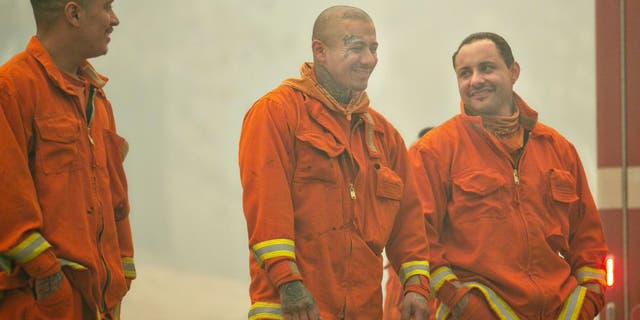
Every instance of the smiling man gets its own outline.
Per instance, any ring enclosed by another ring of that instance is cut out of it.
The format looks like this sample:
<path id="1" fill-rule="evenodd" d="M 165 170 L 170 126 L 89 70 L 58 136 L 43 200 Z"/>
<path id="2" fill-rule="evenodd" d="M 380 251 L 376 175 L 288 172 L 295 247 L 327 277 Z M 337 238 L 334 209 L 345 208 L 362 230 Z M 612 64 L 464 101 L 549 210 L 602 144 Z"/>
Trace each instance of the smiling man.
<path id="1" fill-rule="evenodd" d="M 556 131 L 538 122 L 537 113 L 512 89 L 520 74 L 520 66 L 514 59 L 508 43 L 499 35 L 492 33 L 475 33 L 464 39 L 452 57 L 461 100 L 461 113 L 429 132 L 412 147 L 409 153 L 414 169 L 431 249 L 432 276 L 431 287 L 438 300 L 436 319 L 592 319 L 602 307 L 605 281 L 604 260 L 607 251 L 600 218 L 590 192 L 582 165 L 574 146 Z"/>
<path id="2" fill-rule="evenodd" d="M 102 89 L 108 80 L 96 72 L 86 59 L 106 54 L 112 30 L 120 23 L 112 8 L 112 0 L 31 0 L 38 32 L 29 42 L 25 51 L 15 56 L 0 68 L 0 222 L 0 319 L 114 320 L 119 318 L 120 304 L 135 275 L 126 180 L 122 163 L 128 149 L 126 141 L 117 134 L 111 105 Z"/>
<path id="3" fill-rule="evenodd" d="M 378 61 L 376 32 L 371 17 L 361 9 L 338 5 L 325 10 L 318 17 L 313 28 L 312 49 L 314 62 L 301 65 L 301 78 L 289 79 L 257 101 L 246 114 L 241 133 L 239 159 L 244 209 L 249 235 L 251 285 L 250 292 L 252 304 L 248 316 L 249 320 L 266 319 L 326 320 L 347 319 L 373 320 L 382 318 L 382 252 L 385 248 L 393 267 L 399 272 L 404 290 L 403 319 L 428 319 L 426 298 L 429 288 L 428 244 L 424 232 L 424 225 L 404 143 L 396 129 L 371 107 L 365 90 L 370 76 Z"/>

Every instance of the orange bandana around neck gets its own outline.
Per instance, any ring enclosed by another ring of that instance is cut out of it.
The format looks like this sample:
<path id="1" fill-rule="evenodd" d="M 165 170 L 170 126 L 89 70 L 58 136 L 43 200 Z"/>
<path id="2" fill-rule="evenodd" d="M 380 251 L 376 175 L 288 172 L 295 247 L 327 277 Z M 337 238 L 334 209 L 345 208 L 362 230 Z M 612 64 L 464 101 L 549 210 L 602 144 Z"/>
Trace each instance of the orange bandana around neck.
<path id="1" fill-rule="evenodd" d="M 483 126 L 487 131 L 499 140 L 507 149 L 510 154 L 522 148 L 524 141 L 524 129 L 521 125 L 519 108 L 516 107 L 514 113 L 509 116 L 495 116 L 481 115 Z"/>

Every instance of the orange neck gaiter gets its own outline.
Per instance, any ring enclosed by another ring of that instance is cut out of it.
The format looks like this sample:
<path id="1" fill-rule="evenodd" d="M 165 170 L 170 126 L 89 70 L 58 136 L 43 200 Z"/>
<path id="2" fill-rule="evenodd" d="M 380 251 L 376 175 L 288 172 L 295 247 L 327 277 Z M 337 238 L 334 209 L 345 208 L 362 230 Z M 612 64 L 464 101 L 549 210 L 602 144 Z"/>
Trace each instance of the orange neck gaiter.
<path id="1" fill-rule="evenodd" d="M 507 151 L 511 154 L 517 151 L 523 147 L 524 128 L 520 125 L 520 115 L 519 108 L 516 107 L 514 113 L 510 116 L 497 116 L 481 115 L 484 129 L 495 137 L 506 147 Z"/>
<path id="2" fill-rule="evenodd" d="M 322 101 L 326 107 L 341 114 L 345 115 L 346 119 L 350 121 L 352 114 L 366 113 L 369 105 L 369 100 L 366 91 L 354 92 L 351 100 L 348 105 L 340 104 L 323 86 L 318 83 L 313 70 L 313 63 L 308 62 L 303 64 L 300 70 L 301 74 L 301 78 L 293 78 L 283 81 L 283 84 L 296 88 Z"/>

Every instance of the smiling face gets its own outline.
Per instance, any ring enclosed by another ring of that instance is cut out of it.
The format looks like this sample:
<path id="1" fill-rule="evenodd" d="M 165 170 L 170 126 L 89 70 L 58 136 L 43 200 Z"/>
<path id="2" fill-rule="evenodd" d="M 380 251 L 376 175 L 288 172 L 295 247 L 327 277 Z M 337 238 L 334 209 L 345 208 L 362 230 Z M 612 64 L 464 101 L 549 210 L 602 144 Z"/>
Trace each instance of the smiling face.
<path id="1" fill-rule="evenodd" d="M 85 53 L 85 57 L 90 58 L 106 54 L 108 50 L 108 44 L 110 41 L 110 35 L 113 31 L 114 27 L 119 24 L 119 20 L 115 14 L 112 7 L 113 0 L 88 0 L 82 9 L 83 17 L 80 28 L 79 41 L 84 43 Z"/>
<path id="2" fill-rule="evenodd" d="M 463 45 L 459 50 L 455 59 L 454 64 L 460 95 L 465 107 L 480 115 L 509 115 L 513 113 L 512 107 L 513 101 L 513 86 L 518 78 L 520 69 L 518 63 L 514 61 L 509 68 L 492 40 L 482 39 Z"/>
<path id="3" fill-rule="evenodd" d="M 378 61 L 377 53 L 378 45 L 375 28 L 371 18 L 365 12 L 358 8 L 346 6 L 336 6 L 325 10 L 319 15 L 314 26 L 312 46 L 314 58 L 314 71 L 318 82 L 340 103 L 348 103 L 354 92 L 364 91 L 367 87 L 369 78 Z"/>
<path id="4" fill-rule="evenodd" d="M 335 35 L 336 38 L 326 45 L 326 54 L 321 62 L 334 80 L 336 85 L 339 89 L 351 91 L 362 91 L 366 89 L 368 85 L 368 80 L 378 61 L 377 52 L 378 44 L 376 40 L 376 36 L 375 29 L 372 22 L 368 21 L 352 19 L 340 20 Z"/>

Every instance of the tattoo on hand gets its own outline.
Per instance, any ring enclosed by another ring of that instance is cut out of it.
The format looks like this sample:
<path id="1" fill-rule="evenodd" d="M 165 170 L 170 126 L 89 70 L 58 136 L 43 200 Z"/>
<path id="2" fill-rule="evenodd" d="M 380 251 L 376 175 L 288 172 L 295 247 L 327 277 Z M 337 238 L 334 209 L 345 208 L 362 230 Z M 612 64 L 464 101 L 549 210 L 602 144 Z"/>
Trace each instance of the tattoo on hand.
<path id="1" fill-rule="evenodd" d="M 34 288 L 36 300 L 40 300 L 44 299 L 48 297 L 57 291 L 60 287 L 62 283 L 63 278 L 63 274 L 60 270 L 59 272 L 44 278 L 40 279 L 36 279 L 35 282 Z"/>

